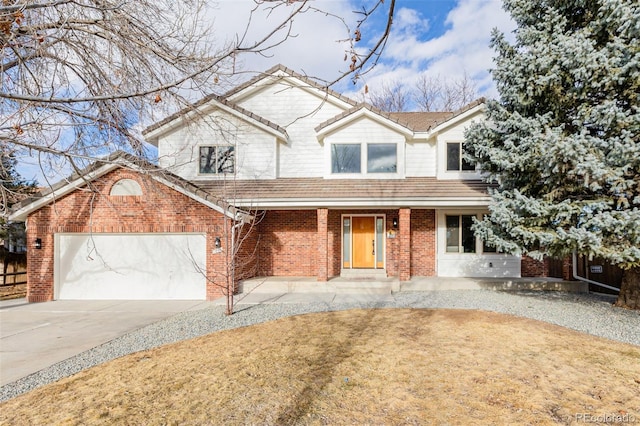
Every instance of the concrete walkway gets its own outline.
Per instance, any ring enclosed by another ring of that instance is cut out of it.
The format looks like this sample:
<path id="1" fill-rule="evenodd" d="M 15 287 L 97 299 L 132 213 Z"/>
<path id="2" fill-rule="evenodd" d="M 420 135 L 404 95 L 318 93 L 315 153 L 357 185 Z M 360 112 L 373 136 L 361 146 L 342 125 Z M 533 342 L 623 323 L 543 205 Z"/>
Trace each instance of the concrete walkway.
<path id="1" fill-rule="evenodd" d="M 27 303 L 25 299 L 0 301 L 0 386 L 12 382 L 56 363 L 102 344 L 127 333 L 184 311 L 203 309 L 213 302 L 195 301 L 57 301 L 42 303 Z"/>

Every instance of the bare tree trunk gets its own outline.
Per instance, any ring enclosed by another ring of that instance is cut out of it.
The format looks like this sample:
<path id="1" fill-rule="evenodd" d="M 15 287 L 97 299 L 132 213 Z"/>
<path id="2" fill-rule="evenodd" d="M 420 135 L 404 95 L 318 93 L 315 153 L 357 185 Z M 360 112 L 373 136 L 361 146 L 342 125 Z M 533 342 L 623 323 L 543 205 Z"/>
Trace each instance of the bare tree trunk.
<path id="1" fill-rule="evenodd" d="M 640 267 L 636 267 L 625 270 L 623 276 L 620 293 L 615 305 L 623 308 L 640 310 Z"/>

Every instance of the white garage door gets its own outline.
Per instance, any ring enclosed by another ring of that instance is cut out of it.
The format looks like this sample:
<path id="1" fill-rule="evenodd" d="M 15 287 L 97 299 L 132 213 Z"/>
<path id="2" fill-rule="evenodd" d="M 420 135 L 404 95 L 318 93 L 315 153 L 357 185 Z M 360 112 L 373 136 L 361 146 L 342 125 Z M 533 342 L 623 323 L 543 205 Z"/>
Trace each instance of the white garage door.
<path id="1" fill-rule="evenodd" d="M 206 280 L 204 274 L 206 270 L 206 236 L 202 234 L 55 234 L 55 299 L 115 299 L 148 300 L 180 299 L 185 300 L 206 300 Z"/>

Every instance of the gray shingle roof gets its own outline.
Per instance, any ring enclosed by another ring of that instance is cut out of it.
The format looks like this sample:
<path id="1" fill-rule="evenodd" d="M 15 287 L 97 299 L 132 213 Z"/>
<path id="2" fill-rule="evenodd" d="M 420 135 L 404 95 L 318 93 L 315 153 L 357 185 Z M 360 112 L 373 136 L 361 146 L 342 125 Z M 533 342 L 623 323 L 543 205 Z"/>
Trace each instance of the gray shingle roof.
<path id="1" fill-rule="evenodd" d="M 329 119 L 315 127 L 315 131 L 318 132 L 324 128 L 341 120 L 363 109 L 366 109 L 378 115 L 403 126 L 415 132 L 425 132 L 460 115 L 469 110 L 485 102 L 485 98 L 480 98 L 472 102 L 455 111 L 433 112 L 386 112 L 366 103 L 360 103 L 349 109 Z"/>
<path id="2" fill-rule="evenodd" d="M 250 201 L 271 200 L 275 199 L 284 200 L 288 199 L 293 200 L 306 199 L 311 200 L 354 199 L 406 200 L 410 199 L 431 200 L 441 200 L 471 197 L 488 197 L 487 189 L 488 184 L 480 180 L 438 180 L 434 177 L 411 177 L 403 179 L 326 179 L 318 178 L 282 178 L 266 180 L 241 180 L 194 182 L 199 187 L 217 197 L 226 198 L 233 204 L 232 199 Z"/>

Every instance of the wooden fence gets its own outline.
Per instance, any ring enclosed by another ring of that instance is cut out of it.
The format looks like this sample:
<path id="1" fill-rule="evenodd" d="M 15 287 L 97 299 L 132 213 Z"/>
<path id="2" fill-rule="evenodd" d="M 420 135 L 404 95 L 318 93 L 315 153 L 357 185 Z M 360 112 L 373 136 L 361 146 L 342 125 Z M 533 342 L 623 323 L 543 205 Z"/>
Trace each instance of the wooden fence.
<path id="1" fill-rule="evenodd" d="M 13 286 L 27 283 L 26 258 L 23 254 L 15 254 L 11 260 L 4 259 L 8 262 L 5 265 L 0 259 L 0 286 Z"/>
<path id="2" fill-rule="evenodd" d="M 0 286 L 10 286 L 23 284 L 27 284 L 27 271 L 20 271 L 18 272 L 14 272 L 3 274 L 0 273 Z"/>
<path id="3" fill-rule="evenodd" d="M 596 258 L 590 260 L 586 257 L 580 255 L 577 260 L 577 270 L 578 276 L 617 288 L 621 288 L 622 277 L 623 273 L 622 269 L 608 263 L 602 259 Z M 549 277 L 563 278 L 563 259 L 547 258 L 548 274 Z M 619 293 L 614 290 L 610 290 L 590 283 L 589 288 L 590 291 L 613 294 Z"/>
<path id="4" fill-rule="evenodd" d="M 601 283 L 620 288 L 622 281 L 623 270 L 601 259 L 597 258 L 590 260 L 586 257 L 582 256 L 578 258 L 577 265 L 577 271 L 579 276 Z M 617 291 L 610 290 L 594 285 L 590 285 L 590 290 L 603 293 L 608 293 L 617 294 Z"/>

